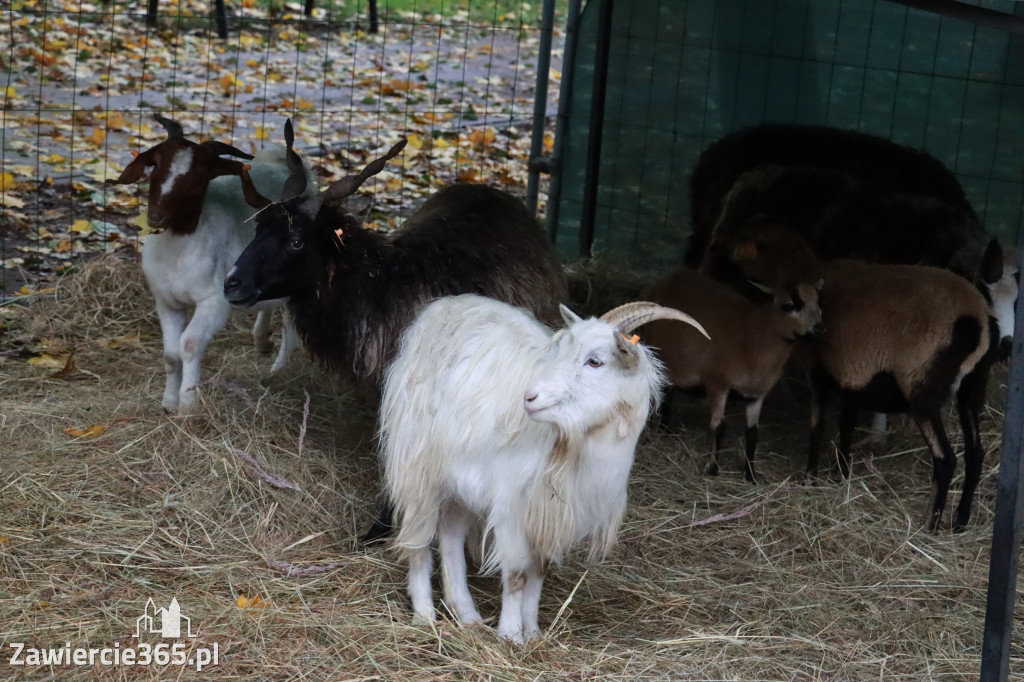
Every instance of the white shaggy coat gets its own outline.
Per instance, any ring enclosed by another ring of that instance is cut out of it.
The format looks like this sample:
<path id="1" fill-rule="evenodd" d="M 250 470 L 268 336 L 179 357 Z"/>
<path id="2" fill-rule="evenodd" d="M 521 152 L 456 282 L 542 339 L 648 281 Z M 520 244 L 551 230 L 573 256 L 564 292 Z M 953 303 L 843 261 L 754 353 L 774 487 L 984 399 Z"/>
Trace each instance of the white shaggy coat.
<path id="1" fill-rule="evenodd" d="M 386 376 L 381 414 L 381 438 L 387 485 L 398 512 L 400 530 L 397 541 L 409 559 L 409 592 L 417 619 L 433 621 L 434 611 L 430 582 L 432 544 L 436 536 L 440 549 L 446 602 L 465 625 L 481 620 L 466 585 L 465 538 L 470 527 L 481 521 L 486 529 L 484 570 L 501 569 L 503 595 L 498 634 L 519 642 L 538 635 L 538 610 L 543 578 L 549 562 L 559 562 L 572 545 L 589 539 L 591 558 L 603 556 L 613 547 L 626 504 L 626 488 L 637 440 L 664 382 L 661 365 L 643 345 L 633 346 L 604 321 L 581 320 L 563 308 L 569 328 L 554 334 L 523 310 L 475 295 L 440 299 L 427 306 L 403 335 L 400 351 Z"/>

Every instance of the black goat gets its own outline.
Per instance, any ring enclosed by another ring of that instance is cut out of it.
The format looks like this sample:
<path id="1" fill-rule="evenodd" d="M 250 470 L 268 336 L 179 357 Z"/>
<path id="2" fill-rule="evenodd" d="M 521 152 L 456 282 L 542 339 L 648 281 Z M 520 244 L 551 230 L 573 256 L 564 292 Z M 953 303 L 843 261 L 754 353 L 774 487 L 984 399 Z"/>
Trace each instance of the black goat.
<path id="1" fill-rule="evenodd" d="M 539 320 L 554 324 L 560 317 L 558 305 L 568 297 L 564 274 L 546 235 L 521 202 L 505 192 L 484 185 L 458 184 L 446 187 L 429 198 L 392 237 L 365 228 L 344 210 L 343 200 L 403 149 L 404 140 L 357 175 L 341 179 L 320 195 L 274 203 L 257 215 L 256 235 L 224 281 L 225 296 L 233 303 L 247 306 L 261 300 L 285 297 L 307 351 L 318 361 L 354 379 L 367 390 L 378 392 L 383 374 L 394 355 L 401 334 L 425 303 L 443 296 L 471 293 L 490 297 L 530 310 Z M 364 539 L 368 542 L 389 529 L 383 518 Z"/>

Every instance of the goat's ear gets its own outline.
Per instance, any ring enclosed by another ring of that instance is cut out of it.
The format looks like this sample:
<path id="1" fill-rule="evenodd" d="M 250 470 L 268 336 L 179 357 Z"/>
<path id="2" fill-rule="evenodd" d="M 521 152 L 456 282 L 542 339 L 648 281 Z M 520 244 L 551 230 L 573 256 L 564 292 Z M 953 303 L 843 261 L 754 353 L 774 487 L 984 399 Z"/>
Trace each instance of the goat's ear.
<path id="1" fill-rule="evenodd" d="M 571 326 L 583 320 L 567 307 L 563 304 L 559 304 L 559 309 L 564 322 L 565 322 L 566 326 Z"/>
<path id="2" fill-rule="evenodd" d="M 993 284 L 1002 278 L 1004 263 L 1004 258 L 1002 249 L 997 239 L 993 238 L 989 243 L 983 256 L 979 272 L 982 281 L 988 284 Z"/>
<path id="3" fill-rule="evenodd" d="M 614 334 L 616 345 L 616 357 L 626 370 L 633 370 L 639 365 L 639 351 L 636 345 L 617 330 Z"/>
<path id="4" fill-rule="evenodd" d="M 105 182 L 109 184 L 129 184 L 137 182 L 144 177 L 146 168 L 155 164 L 151 150 L 141 153 L 137 153 L 134 159 L 121 173 L 117 179 L 109 179 Z"/>

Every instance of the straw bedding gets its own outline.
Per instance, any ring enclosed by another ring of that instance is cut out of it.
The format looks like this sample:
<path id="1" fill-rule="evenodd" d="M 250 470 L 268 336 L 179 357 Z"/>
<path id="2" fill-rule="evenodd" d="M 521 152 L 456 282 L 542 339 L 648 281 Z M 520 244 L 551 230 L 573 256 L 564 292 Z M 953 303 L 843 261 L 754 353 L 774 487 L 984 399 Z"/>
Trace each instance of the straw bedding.
<path id="1" fill-rule="evenodd" d="M 159 329 L 134 256 L 108 256 L 61 282 L 54 299 L 1 308 L 0 440 L 0 640 L 35 647 L 135 645 L 134 628 L 148 598 L 165 605 L 175 596 L 197 635 L 188 646 L 219 646 L 220 663 L 199 673 L 181 668 L 70 666 L 52 671 L 62 679 L 598 680 L 603 679 L 816 680 L 976 679 L 980 656 L 1005 370 L 995 372 L 983 435 L 989 454 L 970 529 L 958 535 L 921 531 L 932 464 L 912 423 L 897 419 L 885 445 L 864 444 L 855 455 L 854 478 L 803 485 L 788 478 L 801 469 L 807 418 L 799 382 L 792 380 L 769 399 L 762 420 L 758 487 L 743 483 L 738 460 L 742 420 L 734 409 L 723 474 L 714 480 L 698 476 L 706 446 L 706 405 L 686 400 L 682 426 L 671 432 L 650 425 L 640 443 L 620 545 L 605 563 L 587 567 L 576 557 L 550 573 L 540 607 L 544 639 L 521 648 L 498 639 L 490 627 L 462 628 L 442 617 L 436 630 L 412 626 L 401 564 L 389 549 L 359 550 L 354 538 L 372 519 L 378 487 L 373 412 L 364 399 L 312 366 L 300 352 L 281 377 L 263 379 L 271 360 L 252 351 L 248 317 L 240 316 L 214 340 L 204 361 L 203 407 L 194 418 L 166 416 L 159 405 L 163 379 Z M 592 297 L 579 308 L 601 308 L 595 298 L 636 285 L 620 275 L 586 271 L 593 285 L 574 288 Z M 496 622 L 500 588 L 495 576 L 470 581 L 481 612 Z M 50 678 L 50 670 L 7 666 L 11 651 L 4 646 L 0 678 Z M 28 363 L 44 352 L 53 358 L 51 368 Z M 1024 668 L 1019 644 L 1011 667 Z M 73 347 L 73 367 L 58 367 Z"/>

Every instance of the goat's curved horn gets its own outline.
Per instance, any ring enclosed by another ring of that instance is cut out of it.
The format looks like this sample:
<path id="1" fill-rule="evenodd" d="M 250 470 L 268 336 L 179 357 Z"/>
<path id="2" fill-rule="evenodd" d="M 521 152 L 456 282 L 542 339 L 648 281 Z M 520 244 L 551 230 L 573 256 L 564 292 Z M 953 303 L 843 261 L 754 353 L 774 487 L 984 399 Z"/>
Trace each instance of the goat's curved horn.
<path id="1" fill-rule="evenodd" d="M 659 319 L 666 319 L 684 322 L 694 327 L 709 340 L 710 337 L 702 325 L 689 315 L 673 308 L 669 308 L 653 302 L 640 301 L 625 304 L 617 307 L 605 313 L 599 319 L 612 325 L 621 333 L 626 334 L 647 323 Z"/>
<path id="2" fill-rule="evenodd" d="M 759 283 L 748 278 L 748 282 L 757 289 L 762 292 L 769 295 L 775 295 L 775 289 Z"/>
<path id="3" fill-rule="evenodd" d="M 282 196 L 284 200 L 300 195 L 305 191 L 307 184 L 307 179 L 304 166 L 301 159 L 293 149 L 294 137 L 294 131 L 290 117 L 285 123 L 286 159 L 290 174 L 284 185 Z"/>
<path id="4" fill-rule="evenodd" d="M 158 114 L 154 114 L 153 118 L 164 127 L 168 134 L 168 139 L 180 138 L 184 138 L 184 133 L 180 124 L 173 120 L 163 117 Z"/>
<path id="5" fill-rule="evenodd" d="M 206 141 L 201 144 L 208 148 L 217 156 L 221 156 L 226 155 L 247 160 L 252 160 L 254 156 L 225 143 L 217 141 Z"/>
<path id="6" fill-rule="evenodd" d="M 398 155 L 407 144 L 407 140 L 403 138 L 390 149 L 386 154 L 367 165 L 359 174 L 347 176 L 335 182 L 324 192 L 325 196 L 321 201 L 332 203 L 340 201 L 354 193 L 366 180 L 382 171 L 387 161 Z"/>

